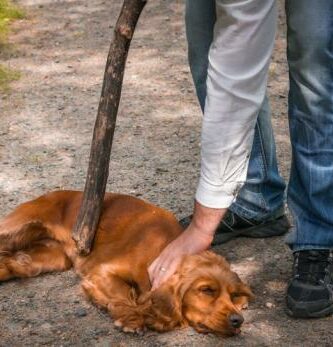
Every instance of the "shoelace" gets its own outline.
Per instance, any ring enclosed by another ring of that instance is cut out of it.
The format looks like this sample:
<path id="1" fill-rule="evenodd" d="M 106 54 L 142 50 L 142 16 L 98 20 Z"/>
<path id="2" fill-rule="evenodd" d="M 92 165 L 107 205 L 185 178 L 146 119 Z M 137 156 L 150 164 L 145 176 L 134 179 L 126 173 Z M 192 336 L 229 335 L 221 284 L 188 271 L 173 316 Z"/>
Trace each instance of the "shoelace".
<path id="1" fill-rule="evenodd" d="M 303 251 L 296 253 L 294 273 L 295 278 L 316 285 L 322 283 L 327 275 L 328 274 L 330 265 L 332 266 L 333 260 L 332 252 L 327 250 L 320 251 L 322 250 L 315 251 L 314 249 L 310 251 Z"/>

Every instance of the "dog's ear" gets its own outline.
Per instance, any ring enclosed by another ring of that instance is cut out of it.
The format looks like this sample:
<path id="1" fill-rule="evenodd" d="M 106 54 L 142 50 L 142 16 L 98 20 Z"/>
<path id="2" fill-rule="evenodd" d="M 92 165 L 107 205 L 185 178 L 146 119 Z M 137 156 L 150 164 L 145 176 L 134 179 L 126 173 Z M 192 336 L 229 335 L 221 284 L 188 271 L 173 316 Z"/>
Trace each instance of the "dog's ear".
<path id="1" fill-rule="evenodd" d="M 181 291 L 182 284 L 178 274 L 174 274 L 166 283 L 164 283 L 150 294 L 150 306 L 147 312 L 145 323 L 149 328 L 162 332 L 171 330 L 177 327 L 182 327 L 185 323 L 182 314 L 182 289 Z"/>

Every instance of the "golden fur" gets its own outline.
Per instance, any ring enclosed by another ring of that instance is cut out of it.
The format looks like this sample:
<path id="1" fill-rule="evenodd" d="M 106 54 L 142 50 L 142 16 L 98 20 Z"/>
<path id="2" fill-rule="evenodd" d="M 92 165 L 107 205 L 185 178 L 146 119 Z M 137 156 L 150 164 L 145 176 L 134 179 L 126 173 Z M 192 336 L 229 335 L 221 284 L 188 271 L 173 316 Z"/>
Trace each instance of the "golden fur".
<path id="1" fill-rule="evenodd" d="M 136 198 L 118 194 L 106 194 L 103 210 L 91 253 L 85 257 L 78 255 L 71 233 L 81 203 L 82 193 L 73 191 L 55 191 L 21 205 L 0 222 L 0 282 L 19 277 L 33 277 L 45 272 L 69 270 L 72 266 L 82 279 L 82 287 L 87 296 L 97 305 L 109 311 L 118 327 L 127 332 L 137 332 L 150 328 L 161 332 L 190 325 L 200 332 L 212 332 L 227 335 L 238 333 L 242 320 L 240 311 L 252 295 L 251 291 L 230 268 L 225 259 L 211 252 L 184 257 L 175 274 L 157 290 L 152 292 L 147 269 L 163 248 L 180 234 L 182 230 L 175 217 L 169 212 Z M 230 317 L 238 319 L 237 325 Z"/>

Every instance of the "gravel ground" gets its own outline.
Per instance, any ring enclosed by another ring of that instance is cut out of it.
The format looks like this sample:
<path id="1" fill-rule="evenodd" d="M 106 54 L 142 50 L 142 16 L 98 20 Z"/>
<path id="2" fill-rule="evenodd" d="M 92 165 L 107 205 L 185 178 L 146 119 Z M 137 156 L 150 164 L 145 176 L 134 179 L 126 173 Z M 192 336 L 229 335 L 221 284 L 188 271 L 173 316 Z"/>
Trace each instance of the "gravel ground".
<path id="1" fill-rule="evenodd" d="M 102 76 L 113 25 L 122 1 L 44 0 L 20 0 L 19 4 L 27 8 L 28 20 L 15 23 L 11 40 L 13 45 L 0 54 L 2 62 L 22 71 L 22 79 L 12 84 L 12 93 L 1 95 L 0 132 L 0 216 L 4 215 L 19 203 L 50 190 L 68 188 L 83 189 L 92 130 L 101 87 Z M 246 323 L 239 337 L 224 339 L 209 335 L 200 335 L 190 329 L 163 334 L 150 332 L 141 337 L 123 334 L 115 329 L 109 317 L 86 301 L 80 294 L 78 279 L 74 273 L 50 274 L 34 279 L 12 281 L 0 285 L 0 346 L 266 346 L 329 346 L 333 345 L 332 319 L 299 321 L 288 318 L 285 312 L 284 294 L 291 268 L 291 255 L 282 238 L 255 240 L 243 238 L 213 249 L 225 256 L 242 278 L 249 282 L 256 295 L 256 300 L 246 313 Z M 190 213 L 198 175 L 200 128 L 200 114 L 187 64 L 183 17 L 184 7 L 181 1 L 154 0 L 148 3 L 136 32 L 129 57 L 112 156 L 108 190 L 132 194 L 144 198 L 173 211 L 180 217 Z M 280 169 L 284 177 L 288 176 L 290 157 L 286 110 L 287 94 L 287 68 L 285 58 L 285 33 L 283 13 L 281 5 L 279 33 L 270 72 L 269 91 L 271 98 Z"/>

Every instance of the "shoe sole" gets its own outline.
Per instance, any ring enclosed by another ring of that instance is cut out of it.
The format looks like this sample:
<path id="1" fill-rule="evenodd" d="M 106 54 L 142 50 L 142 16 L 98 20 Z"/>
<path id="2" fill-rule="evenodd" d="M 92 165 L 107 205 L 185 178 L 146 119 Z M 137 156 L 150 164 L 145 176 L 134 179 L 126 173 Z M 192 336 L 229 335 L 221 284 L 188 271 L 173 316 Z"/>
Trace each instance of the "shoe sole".
<path id="1" fill-rule="evenodd" d="M 247 228 L 240 229 L 229 232 L 220 232 L 217 230 L 212 244 L 213 246 L 225 243 L 233 239 L 238 237 L 261 238 L 265 238 L 269 237 L 280 236 L 288 232 L 289 228 L 290 228 L 290 224 L 287 217 L 284 216 L 276 220 Z"/>
<path id="2" fill-rule="evenodd" d="M 318 311 L 310 311 L 309 309 L 309 305 L 304 303 L 296 303 L 292 298 L 288 297 L 287 308 L 287 313 L 290 317 L 297 318 L 301 318 L 305 319 L 310 318 L 323 318 L 329 316 L 333 314 L 333 303 L 329 304 L 329 306 L 325 307 L 322 309 Z"/>

